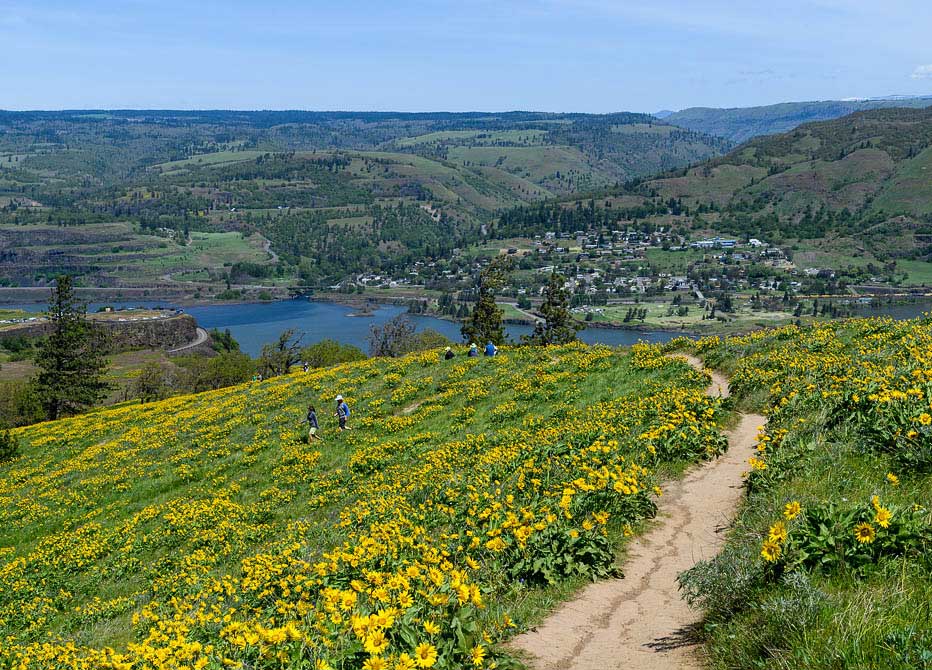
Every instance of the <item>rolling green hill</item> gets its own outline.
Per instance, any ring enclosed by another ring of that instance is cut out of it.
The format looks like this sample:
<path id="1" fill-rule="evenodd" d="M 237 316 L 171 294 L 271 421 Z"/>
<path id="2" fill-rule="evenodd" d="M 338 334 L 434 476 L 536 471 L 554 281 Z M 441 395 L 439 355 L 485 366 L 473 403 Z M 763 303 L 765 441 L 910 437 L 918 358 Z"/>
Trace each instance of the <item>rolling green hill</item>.
<path id="1" fill-rule="evenodd" d="M 552 604 L 592 577 L 612 574 L 620 546 L 663 502 L 655 485 L 690 462 L 716 455 L 724 446 L 722 401 L 703 394 L 708 377 L 646 345 L 627 350 L 572 345 L 504 350 L 498 357 L 442 361 L 438 350 L 396 359 L 377 359 L 144 405 L 133 404 L 16 430 L 23 454 L 0 468 L 0 667 L 56 669 L 203 668 L 323 668 L 404 667 L 417 654 L 439 670 L 508 662 L 500 642 L 539 619 Z M 345 395 L 352 408 L 349 431 L 339 432 L 329 409 L 337 392 Z M 316 403 L 324 441 L 307 444 L 303 419 L 308 403 Z"/>
<path id="2" fill-rule="evenodd" d="M 782 248 L 793 270 L 832 273 L 847 284 L 890 285 L 893 275 L 897 286 L 927 285 L 932 254 L 932 108 L 915 109 L 895 108 L 859 112 L 834 120 L 804 124 L 791 132 L 755 138 L 721 157 L 618 188 L 589 192 L 514 208 L 501 213 L 493 232 L 504 239 L 557 233 L 574 240 L 577 231 L 589 231 L 604 236 L 614 230 L 673 231 L 679 241 L 693 241 L 718 234 L 748 240 L 752 237 Z M 763 262 L 754 271 L 772 273 Z"/>
<path id="3" fill-rule="evenodd" d="M 758 107 L 738 108 L 710 108 L 696 107 L 670 113 L 663 113 L 663 120 L 672 124 L 695 131 L 726 138 L 734 142 L 744 142 L 756 136 L 787 132 L 804 123 L 838 118 L 859 111 L 896 107 L 920 108 L 932 105 L 932 97 L 838 101 L 790 102 Z"/>
<path id="4" fill-rule="evenodd" d="M 0 226 L 14 226 L 22 232 L 55 225 L 82 229 L 101 243 L 76 249 L 66 239 L 53 248 L 37 248 L 28 233 L 0 239 L 0 283 L 30 286 L 61 270 L 79 275 L 86 284 L 217 292 L 232 275 L 248 285 L 276 288 L 285 277 L 323 287 L 354 272 L 395 270 L 416 257 L 434 258 L 471 241 L 499 210 L 587 189 L 599 189 L 715 156 L 730 148 L 728 141 L 675 127 L 644 114 L 550 114 L 529 112 L 445 114 L 270 112 L 68 111 L 64 112 L 0 112 Z M 263 235 L 271 244 L 270 254 L 245 254 L 243 249 L 187 274 L 158 257 L 185 255 L 191 230 L 206 234 L 241 233 L 261 250 Z M 112 246 L 137 250 L 132 256 L 106 253 L 105 230 L 120 231 Z"/>
<path id="5" fill-rule="evenodd" d="M 694 208 L 704 205 L 722 212 L 722 221 L 737 232 L 816 238 L 831 233 L 865 233 L 865 224 L 882 226 L 897 221 L 904 227 L 926 225 L 932 210 L 932 175 L 926 176 L 932 161 L 932 108 L 918 109 L 886 109 L 855 113 L 837 120 L 806 124 L 789 133 L 753 139 L 727 155 L 673 175 L 646 181 L 642 188 Z"/>

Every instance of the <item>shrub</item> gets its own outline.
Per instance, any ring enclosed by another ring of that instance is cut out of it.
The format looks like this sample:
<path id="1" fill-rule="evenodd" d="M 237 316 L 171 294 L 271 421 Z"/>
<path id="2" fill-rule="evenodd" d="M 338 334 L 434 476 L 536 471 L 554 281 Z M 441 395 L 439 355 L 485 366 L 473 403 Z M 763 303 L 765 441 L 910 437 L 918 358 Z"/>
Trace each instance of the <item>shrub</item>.
<path id="1" fill-rule="evenodd" d="M 5 428 L 0 431 L 0 462 L 5 462 L 15 459 L 19 454 L 19 445 L 18 440 L 14 437 L 9 429 Z"/>
<path id="2" fill-rule="evenodd" d="M 332 339 L 325 339 L 306 347 L 300 353 L 301 359 L 313 368 L 329 367 L 341 364 L 366 359 L 365 353 L 355 346 L 344 344 Z"/>

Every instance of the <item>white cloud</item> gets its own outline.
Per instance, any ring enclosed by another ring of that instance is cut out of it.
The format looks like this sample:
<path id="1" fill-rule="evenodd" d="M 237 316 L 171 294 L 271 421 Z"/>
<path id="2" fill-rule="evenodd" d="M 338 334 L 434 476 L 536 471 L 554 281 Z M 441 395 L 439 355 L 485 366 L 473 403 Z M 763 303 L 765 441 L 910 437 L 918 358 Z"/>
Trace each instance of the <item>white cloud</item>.
<path id="1" fill-rule="evenodd" d="M 912 79 L 932 79 L 932 64 L 923 65 L 917 66 L 911 76 Z"/>

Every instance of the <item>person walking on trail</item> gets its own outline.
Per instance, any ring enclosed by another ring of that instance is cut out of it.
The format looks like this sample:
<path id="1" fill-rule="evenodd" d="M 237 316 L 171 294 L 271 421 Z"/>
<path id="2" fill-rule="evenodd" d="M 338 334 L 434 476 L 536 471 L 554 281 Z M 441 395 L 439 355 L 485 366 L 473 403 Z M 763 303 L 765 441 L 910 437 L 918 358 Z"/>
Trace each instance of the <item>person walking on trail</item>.
<path id="1" fill-rule="evenodd" d="M 323 438 L 317 434 L 319 429 L 318 421 L 315 409 L 313 405 L 308 405 L 306 418 L 301 423 L 307 422 L 308 426 L 308 442 L 309 444 L 315 440 L 323 441 Z"/>
<path id="2" fill-rule="evenodd" d="M 495 356 L 497 353 L 497 348 L 490 340 L 485 347 L 485 356 Z"/>
<path id="3" fill-rule="evenodd" d="M 302 368 L 303 366 L 303 372 L 307 373 L 309 369 L 309 364 L 306 362 L 304 362 Z"/>
<path id="4" fill-rule="evenodd" d="M 337 395 L 336 400 L 337 406 L 335 415 L 337 416 L 339 423 L 340 430 L 349 430 L 346 424 L 350 414 L 350 410 L 342 395 Z"/>
<path id="5" fill-rule="evenodd" d="M 478 357 L 479 354 L 477 345 L 475 343 L 471 343 L 470 348 L 468 353 L 468 357 Z"/>
<path id="6" fill-rule="evenodd" d="M 447 346 L 445 350 L 444 356 L 444 360 L 449 360 L 453 359 L 455 355 L 451 347 Z"/>

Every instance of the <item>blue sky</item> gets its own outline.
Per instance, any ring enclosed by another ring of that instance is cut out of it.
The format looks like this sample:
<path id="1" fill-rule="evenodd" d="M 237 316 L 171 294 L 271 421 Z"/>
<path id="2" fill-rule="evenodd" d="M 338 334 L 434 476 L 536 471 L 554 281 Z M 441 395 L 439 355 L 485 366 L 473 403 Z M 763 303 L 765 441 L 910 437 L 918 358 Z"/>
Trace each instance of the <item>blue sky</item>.
<path id="1" fill-rule="evenodd" d="M 146 0 L 99 1 L 0 0 L 0 109 L 123 108 L 198 108 L 356 110 L 443 110 L 652 111 L 697 106 L 745 106 L 783 101 L 932 93 L 932 3 L 928 0 L 772 0 L 768 2 L 659 0 L 636 2 L 601 0 L 379 0 L 284 1 Z"/>

